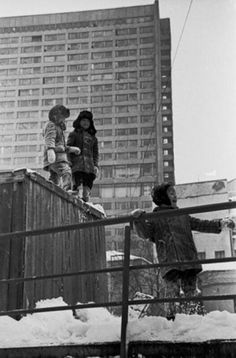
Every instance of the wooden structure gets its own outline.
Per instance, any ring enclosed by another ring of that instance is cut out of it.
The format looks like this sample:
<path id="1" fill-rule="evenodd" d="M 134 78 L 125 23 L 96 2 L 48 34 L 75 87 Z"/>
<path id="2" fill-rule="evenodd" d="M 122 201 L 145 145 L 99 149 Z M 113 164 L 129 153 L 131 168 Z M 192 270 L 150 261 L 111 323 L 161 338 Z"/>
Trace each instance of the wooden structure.
<path id="1" fill-rule="evenodd" d="M 0 240 L 0 260 L 1 264 L 0 279 L 39 276 L 68 273 L 83 270 L 92 270 L 105 268 L 106 264 L 104 227 L 101 226 L 65 232 L 28 237 Z M 58 187 L 37 173 L 26 169 L 22 169 L 11 172 L 0 172 L 0 233 L 42 229 L 101 219 L 104 215 L 95 208 L 74 198 Z M 75 276 L 7 284 L 0 281 L 0 310 L 8 310 L 20 308 L 33 308 L 38 300 L 62 296 L 65 302 L 69 304 L 92 301 L 97 303 L 107 301 L 108 294 L 106 275 L 91 274 L 89 275 Z"/>

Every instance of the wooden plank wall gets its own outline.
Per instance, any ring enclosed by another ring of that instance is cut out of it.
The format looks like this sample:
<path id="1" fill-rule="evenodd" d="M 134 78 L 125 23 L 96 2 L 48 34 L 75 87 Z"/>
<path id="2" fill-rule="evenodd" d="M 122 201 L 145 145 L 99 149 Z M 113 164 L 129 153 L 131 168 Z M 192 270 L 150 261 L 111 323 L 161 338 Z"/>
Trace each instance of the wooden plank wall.
<path id="1" fill-rule="evenodd" d="M 82 230 L 76 230 L 65 233 L 50 234 L 27 238 L 25 242 L 25 266 L 24 273 L 25 277 L 73 272 L 83 270 L 89 270 L 106 267 L 105 246 L 105 238 L 104 227 L 90 228 Z M 68 195 L 58 195 L 63 191 L 50 183 L 45 183 L 41 180 L 35 180 L 26 175 L 25 182 L 26 212 L 26 230 L 41 229 L 45 228 L 77 223 L 96 219 L 96 217 L 82 209 L 78 204 L 68 199 Z M 106 275 L 75 276 L 68 278 L 51 279 L 25 283 L 24 295 L 25 301 L 24 306 L 32 308 L 38 300 L 42 299 L 62 296 L 68 304 L 74 304 L 78 302 L 86 302 L 90 301 L 101 302 L 107 301 L 108 298 L 107 279 Z"/>
<path id="2" fill-rule="evenodd" d="M 4 182 L 0 182 L 0 229 L 1 233 L 24 230 L 24 185 L 22 181 L 16 182 L 11 180 Z M 0 239 L 0 259 L 1 265 L 0 278 L 2 279 L 23 277 L 24 255 L 24 239 Z M 23 283 L 13 284 L 4 284 L 4 283 L 0 285 L 0 310 L 9 310 L 19 308 L 21 308 L 23 303 Z"/>

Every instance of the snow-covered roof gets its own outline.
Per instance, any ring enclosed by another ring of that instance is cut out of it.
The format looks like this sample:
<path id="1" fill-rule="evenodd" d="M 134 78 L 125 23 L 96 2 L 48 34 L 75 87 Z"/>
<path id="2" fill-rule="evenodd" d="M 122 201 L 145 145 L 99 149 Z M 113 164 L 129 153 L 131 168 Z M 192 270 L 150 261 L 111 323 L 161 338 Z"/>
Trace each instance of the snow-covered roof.
<path id="1" fill-rule="evenodd" d="M 221 271 L 232 270 L 236 270 L 236 261 L 234 262 L 224 262 L 208 264 L 204 264 L 202 265 L 203 269 L 203 271 Z"/>
<path id="2" fill-rule="evenodd" d="M 119 261 L 123 260 L 124 256 L 124 254 L 125 253 L 114 250 L 110 250 L 106 251 L 106 260 L 107 262 L 112 261 Z M 133 255 L 130 255 L 130 260 L 140 260 L 145 262 L 146 263 L 150 263 L 150 264 L 152 263 L 145 258 Z"/>

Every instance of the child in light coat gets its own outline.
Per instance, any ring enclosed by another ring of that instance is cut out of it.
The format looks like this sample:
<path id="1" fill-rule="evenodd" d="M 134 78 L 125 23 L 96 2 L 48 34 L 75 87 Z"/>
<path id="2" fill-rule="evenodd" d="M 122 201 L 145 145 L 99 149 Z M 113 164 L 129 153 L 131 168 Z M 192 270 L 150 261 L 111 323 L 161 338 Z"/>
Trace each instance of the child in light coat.
<path id="1" fill-rule="evenodd" d="M 68 161 L 67 154 L 72 152 L 76 155 L 78 155 L 80 149 L 66 146 L 64 132 L 66 129 L 65 119 L 69 117 L 70 113 L 69 109 L 62 105 L 57 104 L 49 112 L 49 121 L 47 122 L 43 132 L 44 140 L 44 150 L 43 169 L 50 173 L 49 180 L 53 182 L 54 184 L 59 185 L 65 190 L 67 191 L 71 190 L 71 175 L 71 169 Z"/>

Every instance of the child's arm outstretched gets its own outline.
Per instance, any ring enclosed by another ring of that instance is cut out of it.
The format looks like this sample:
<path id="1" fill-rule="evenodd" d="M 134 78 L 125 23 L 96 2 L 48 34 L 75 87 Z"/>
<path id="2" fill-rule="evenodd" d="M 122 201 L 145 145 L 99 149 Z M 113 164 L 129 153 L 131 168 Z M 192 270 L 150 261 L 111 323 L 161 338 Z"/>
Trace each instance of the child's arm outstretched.
<path id="1" fill-rule="evenodd" d="M 221 232 L 223 228 L 227 228 L 232 229 L 235 227 L 234 221 L 228 218 L 222 219 L 208 220 L 204 220 L 190 216 L 190 220 L 191 230 L 200 231 L 198 232 L 215 233 L 219 233 Z"/>

